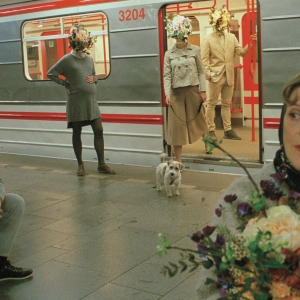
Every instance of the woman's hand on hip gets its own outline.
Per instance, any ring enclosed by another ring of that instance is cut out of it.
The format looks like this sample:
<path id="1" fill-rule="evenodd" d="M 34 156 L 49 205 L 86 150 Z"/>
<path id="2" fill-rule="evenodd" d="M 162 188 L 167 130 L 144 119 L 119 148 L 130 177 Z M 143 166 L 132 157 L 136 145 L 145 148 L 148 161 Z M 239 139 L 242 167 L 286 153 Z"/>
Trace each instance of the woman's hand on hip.
<path id="1" fill-rule="evenodd" d="M 207 96 L 206 92 L 200 92 L 200 97 L 203 102 L 205 102 L 207 100 Z"/>
<path id="2" fill-rule="evenodd" d="M 171 99 L 169 95 L 167 95 L 166 98 L 166 103 L 167 105 L 171 105 Z"/>
<path id="3" fill-rule="evenodd" d="M 94 83 L 94 77 L 91 75 L 90 75 L 86 77 L 86 82 L 90 83 L 90 84 Z"/>

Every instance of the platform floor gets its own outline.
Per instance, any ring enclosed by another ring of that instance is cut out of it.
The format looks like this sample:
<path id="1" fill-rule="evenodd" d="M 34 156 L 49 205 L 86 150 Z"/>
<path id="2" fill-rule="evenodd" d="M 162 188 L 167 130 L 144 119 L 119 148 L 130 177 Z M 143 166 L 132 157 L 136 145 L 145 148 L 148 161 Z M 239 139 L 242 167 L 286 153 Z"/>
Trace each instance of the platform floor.
<path id="1" fill-rule="evenodd" d="M 172 244 L 185 247 L 195 247 L 189 236 L 196 231 L 197 226 L 201 227 L 208 223 L 213 213 L 215 202 L 227 186 L 240 175 L 221 174 L 184 170 L 180 192 L 180 196 L 166 197 L 165 191 L 157 192 L 155 188 L 155 167 L 137 167 L 122 165 L 109 165 L 116 170 L 117 175 L 104 175 L 96 172 L 97 165 L 93 162 L 85 162 L 87 174 L 84 178 L 75 176 L 76 161 L 5 154 L 0 154 L 0 175 L 4 180 L 7 192 L 19 193 L 26 200 L 26 211 L 16 240 L 10 255 L 11 261 L 17 266 L 34 268 L 34 277 L 24 281 L 5 281 L 0 283 L 0 300 L 7 300 L 99 300 L 196 300 L 196 287 L 200 272 L 191 273 L 185 272 L 173 278 L 164 277 L 160 272 L 162 266 L 169 261 L 175 261 L 179 257 L 177 252 L 161 258 L 157 256 L 158 232 L 164 233 Z"/>

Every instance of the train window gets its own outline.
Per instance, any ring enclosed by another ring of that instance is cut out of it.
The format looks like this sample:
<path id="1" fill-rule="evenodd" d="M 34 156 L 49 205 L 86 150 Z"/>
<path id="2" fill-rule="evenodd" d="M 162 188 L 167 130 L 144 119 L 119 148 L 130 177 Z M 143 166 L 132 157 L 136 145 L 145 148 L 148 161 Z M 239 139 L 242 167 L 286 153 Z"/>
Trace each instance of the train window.
<path id="1" fill-rule="evenodd" d="M 27 21 L 23 22 L 22 31 L 23 59 L 24 71 L 25 77 L 29 80 L 48 80 L 46 75 L 49 68 L 59 60 L 64 55 L 72 51 L 69 47 L 67 38 L 71 28 L 74 23 L 82 23 L 92 36 L 96 37 L 94 45 L 90 50 L 90 54 L 94 59 L 96 74 L 99 79 L 106 78 L 110 71 L 110 60 L 107 17 L 102 13 L 93 14 L 76 15 L 70 16 L 71 15 L 61 17 Z"/>

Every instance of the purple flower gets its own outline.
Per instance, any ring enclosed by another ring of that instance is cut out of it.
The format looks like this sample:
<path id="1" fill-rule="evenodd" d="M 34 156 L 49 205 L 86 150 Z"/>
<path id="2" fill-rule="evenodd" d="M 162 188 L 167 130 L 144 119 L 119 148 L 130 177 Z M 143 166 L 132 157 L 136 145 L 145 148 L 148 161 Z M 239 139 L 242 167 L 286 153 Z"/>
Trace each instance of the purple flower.
<path id="1" fill-rule="evenodd" d="M 220 264 L 221 262 L 221 258 L 219 257 L 215 257 L 217 256 L 213 257 L 214 262 L 217 270 L 218 269 L 219 269 Z"/>
<path id="2" fill-rule="evenodd" d="M 198 249 L 198 253 L 203 255 L 207 253 L 206 248 L 207 247 L 204 247 L 200 244 L 199 243 L 197 247 Z"/>
<path id="3" fill-rule="evenodd" d="M 276 181 L 279 182 L 285 181 L 283 180 L 286 178 L 286 174 L 284 173 L 277 173 L 269 175 Z"/>
<path id="4" fill-rule="evenodd" d="M 250 204 L 247 202 L 242 202 L 238 204 L 237 209 L 237 213 L 242 216 L 246 215 L 252 212 L 252 208 Z"/>
<path id="5" fill-rule="evenodd" d="M 282 192 L 278 192 L 277 189 L 277 184 L 274 182 L 263 180 L 261 180 L 260 185 L 264 193 L 264 196 L 271 199 L 272 200 L 277 200 L 282 196 Z"/>
<path id="6" fill-rule="evenodd" d="M 293 190 L 290 190 L 288 196 L 292 198 L 297 199 L 299 197 L 299 193 Z"/>
<path id="7" fill-rule="evenodd" d="M 237 197 L 234 193 L 234 195 L 230 194 L 231 195 L 226 195 L 224 198 L 225 202 L 227 203 L 231 203 L 237 199 Z"/>
<path id="8" fill-rule="evenodd" d="M 209 236 L 215 231 L 216 227 L 214 226 L 207 226 L 205 227 L 204 227 L 202 231 L 204 236 L 206 237 Z"/>
<path id="9" fill-rule="evenodd" d="M 217 235 L 215 243 L 216 247 L 218 247 L 218 248 L 224 245 L 226 241 L 225 241 L 224 237 L 220 236 L 222 235 L 217 234 Z"/>
<path id="10" fill-rule="evenodd" d="M 219 218 L 222 214 L 222 205 L 219 205 L 219 208 L 216 208 L 215 211 L 216 214 Z"/>
<path id="11" fill-rule="evenodd" d="M 226 296 L 226 290 L 224 288 L 220 288 L 222 289 L 219 289 L 219 293 L 221 297 L 221 298 L 225 298 Z"/>
<path id="12" fill-rule="evenodd" d="M 199 231 L 195 233 L 191 236 L 191 238 L 194 242 L 199 243 L 204 237 L 203 233 L 200 231 Z"/>

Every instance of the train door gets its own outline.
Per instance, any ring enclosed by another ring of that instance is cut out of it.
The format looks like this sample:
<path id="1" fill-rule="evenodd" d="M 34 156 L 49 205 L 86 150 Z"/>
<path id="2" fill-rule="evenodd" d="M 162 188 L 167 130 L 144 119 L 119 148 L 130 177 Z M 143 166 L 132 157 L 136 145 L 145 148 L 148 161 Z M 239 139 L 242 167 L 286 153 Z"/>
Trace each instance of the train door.
<path id="1" fill-rule="evenodd" d="M 236 55 L 234 59 L 235 79 L 234 91 L 231 106 L 231 119 L 232 127 L 242 139 L 240 141 L 234 140 L 223 139 L 224 132 L 221 115 L 221 97 L 215 111 L 215 120 L 217 137 L 222 140 L 222 146 L 230 153 L 245 163 L 254 164 L 260 164 L 261 160 L 260 139 L 260 113 L 258 97 L 257 60 L 256 44 L 254 41 L 249 48 L 248 55 L 242 59 Z M 189 17 L 192 21 L 193 31 L 189 38 L 189 42 L 196 45 L 201 46 L 202 41 L 205 36 L 212 33 L 212 28 L 209 24 L 208 16 L 211 8 L 213 6 L 219 9 L 225 4 L 224 1 L 215 0 L 213 1 L 202 1 L 167 5 L 164 10 L 162 18 L 171 13 L 177 13 Z M 256 20 L 255 3 L 251 0 L 247 0 L 243 3 L 236 0 L 228 0 L 226 3 L 228 10 L 235 14 L 230 31 L 236 36 L 239 42 L 243 47 L 249 43 L 250 46 L 250 34 L 256 33 Z M 221 163 L 225 161 L 227 164 L 227 159 L 221 151 L 217 149 L 210 155 L 205 153 L 204 141 L 200 140 L 191 145 L 185 145 L 183 148 L 183 160 L 190 162 L 197 162 L 207 164 Z M 175 43 L 171 39 L 167 39 L 164 32 L 165 42 L 160 43 L 162 48 L 161 55 Z M 166 106 L 166 115 L 168 109 Z"/>

